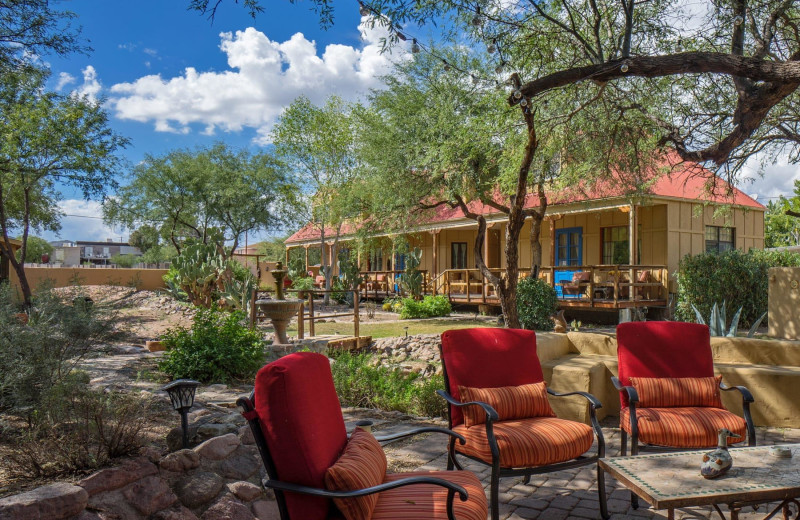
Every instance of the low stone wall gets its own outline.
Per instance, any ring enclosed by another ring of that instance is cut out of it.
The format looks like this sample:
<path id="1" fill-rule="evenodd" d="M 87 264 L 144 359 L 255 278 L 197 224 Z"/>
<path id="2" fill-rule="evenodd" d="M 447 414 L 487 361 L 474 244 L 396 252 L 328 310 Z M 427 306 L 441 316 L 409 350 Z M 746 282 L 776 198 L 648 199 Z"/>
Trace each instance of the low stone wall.
<path id="1" fill-rule="evenodd" d="M 212 438 L 191 449 L 175 451 L 165 456 L 153 453 L 125 461 L 122 465 L 97 472 L 75 484 L 56 483 L 0 500 L 0 520 L 226 520 L 277 520 L 273 496 L 268 496 L 259 484 L 264 469 L 248 427 L 244 425 L 237 434 L 232 433 Z"/>

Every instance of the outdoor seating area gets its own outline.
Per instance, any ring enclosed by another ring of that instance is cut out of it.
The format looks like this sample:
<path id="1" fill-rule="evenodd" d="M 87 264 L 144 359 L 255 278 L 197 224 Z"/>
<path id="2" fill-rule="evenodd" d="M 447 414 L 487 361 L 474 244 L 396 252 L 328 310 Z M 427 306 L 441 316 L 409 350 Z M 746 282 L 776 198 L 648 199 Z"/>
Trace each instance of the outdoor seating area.
<path id="1" fill-rule="evenodd" d="M 430 427 L 374 438 L 369 424 L 357 423 L 349 440 L 326 357 L 305 351 L 281 358 L 259 370 L 253 395 L 238 402 L 250 426 L 268 475 L 265 486 L 274 490 L 282 520 L 320 518 L 404 519 L 408 518 L 461 519 L 506 518 L 503 501 L 511 488 L 532 486 L 530 479 L 589 467 L 595 484 L 571 491 L 595 491 L 589 517 L 608 519 L 620 510 L 620 489 L 630 490 L 630 510 L 638 510 L 640 498 L 674 518 L 676 508 L 684 506 L 712 506 L 727 505 L 734 520 L 745 506 L 776 501 L 775 511 L 789 513 L 800 493 L 800 480 L 785 474 L 771 480 L 769 467 L 778 471 L 788 463 L 778 459 L 762 459 L 766 471 L 753 471 L 734 495 L 729 490 L 737 481 L 703 479 L 699 470 L 702 454 L 690 451 L 713 449 L 724 431 L 733 443 L 747 442 L 752 450 L 759 442 L 750 409 L 757 401 L 745 386 L 727 386 L 716 373 L 709 329 L 704 325 L 670 322 L 622 323 L 617 330 L 618 374 L 608 379 L 618 393 L 620 412 L 613 446 L 609 446 L 597 412 L 604 404 L 591 393 L 557 385 L 552 371 L 543 371 L 543 361 L 553 354 L 545 336 L 544 353 L 538 348 L 537 333 L 522 330 L 481 328 L 445 331 L 440 349 L 446 387 L 437 393 L 448 403 L 448 428 Z M 386 455 L 380 445 L 422 433 L 446 434 L 427 440 L 441 446 L 438 457 L 446 462 L 446 471 L 387 473 Z M 683 495 L 673 486 L 662 493 L 658 476 L 668 472 L 691 489 L 691 500 L 666 500 Z M 721 391 L 739 393 L 741 414 L 729 412 L 721 398 Z M 589 415 L 575 418 L 572 407 L 550 407 L 563 399 L 582 402 Z M 667 459 L 638 454 L 640 450 L 668 451 Z M 535 492 L 530 500 L 550 503 L 555 497 L 539 497 Z M 605 479 L 606 471 L 616 479 L 610 491 Z M 733 459 L 756 456 L 733 450 Z M 639 468 L 641 479 L 631 469 Z M 673 467 L 662 462 L 677 461 Z"/>

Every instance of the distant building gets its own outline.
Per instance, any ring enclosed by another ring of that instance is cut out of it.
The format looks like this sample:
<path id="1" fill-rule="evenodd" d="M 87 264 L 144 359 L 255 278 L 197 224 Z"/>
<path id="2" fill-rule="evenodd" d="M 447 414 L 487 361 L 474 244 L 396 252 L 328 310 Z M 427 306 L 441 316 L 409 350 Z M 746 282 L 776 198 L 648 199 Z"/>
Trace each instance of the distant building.
<path id="1" fill-rule="evenodd" d="M 142 252 L 136 247 L 132 246 L 126 242 L 114 242 L 111 238 L 106 241 L 76 241 L 76 246 L 79 250 L 79 263 L 84 264 L 88 263 L 102 265 L 106 265 L 110 263 L 110 259 L 116 255 L 128 255 L 141 256 Z M 64 266 L 67 266 L 65 258 Z"/>

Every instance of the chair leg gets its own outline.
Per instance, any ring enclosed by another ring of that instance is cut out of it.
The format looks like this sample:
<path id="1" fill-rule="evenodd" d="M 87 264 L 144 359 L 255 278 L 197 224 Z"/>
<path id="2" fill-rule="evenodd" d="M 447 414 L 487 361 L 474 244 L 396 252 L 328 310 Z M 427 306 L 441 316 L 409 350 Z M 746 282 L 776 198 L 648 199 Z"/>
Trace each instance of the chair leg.
<path id="1" fill-rule="evenodd" d="M 454 445 L 455 439 L 451 438 L 448 443 L 448 451 L 447 466 L 447 470 L 450 471 L 454 469 L 455 463 L 455 454 Z"/>
<path id="2" fill-rule="evenodd" d="M 638 455 L 638 435 L 631 435 L 631 455 L 633 456 Z M 631 505 L 633 509 L 639 509 L 639 501 L 638 497 L 635 493 L 631 492 Z"/>
<path id="3" fill-rule="evenodd" d="M 605 483 L 605 477 L 604 472 L 598 463 L 597 468 L 597 476 L 600 510 L 601 516 L 603 520 L 607 520 L 611 517 L 608 512 L 607 501 L 607 497 Z"/>
<path id="4" fill-rule="evenodd" d="M 627 455 L 627 451 L 628 437 L 627 432 L 623 429 L 621 427 L 621 456 L 625 456 Z"/>
<path id="5" fill-rule="evenodd" d="M 490 487 L 490 498 L 491 520 L 499 520 L 499 467 L 493 467 L 491 476 Z"/>
<path id="6" fill-rule="evenodd" d="M 524 485 L 528 485 L 530 481 L 531 476 L 530 474 L 526 474 L 523 479 L 523 483 Z"/>

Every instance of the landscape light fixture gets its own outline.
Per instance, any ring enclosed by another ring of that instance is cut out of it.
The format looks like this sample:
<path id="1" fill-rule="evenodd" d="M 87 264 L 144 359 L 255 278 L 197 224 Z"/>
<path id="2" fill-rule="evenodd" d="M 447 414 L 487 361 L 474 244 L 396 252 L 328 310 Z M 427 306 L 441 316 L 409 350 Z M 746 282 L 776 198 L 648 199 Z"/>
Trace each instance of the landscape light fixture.
<path id="1" fill-rule="evenodd" d="M 481 10 L 479 6 L 476 8 L 476 12 L 471 21 L 472 25 L 476 27 L 483 25 L 483 19 L 481 16 Z"/>
<path id="2" fill-rule="evenodd" d="M 415 54 L 419 53 L 420 51 L 421 50 L 419 45 L 418 44 L 416 39 L 413 39 L 412 41 L 411 52 Z"/>
<path id="3" fill-rule="evenodd" d="M 167 392 L 170 398 L 173 409 L 179 412 L 181 416 L 182 438 L 182 443 L 183 449 L 189 449 L 188 426 L 188 411 L 193 406 L 196 389 L 200 384 L 198 381 L 187 379 L 178 379 L 164 386 L 162 390 Z"/>

